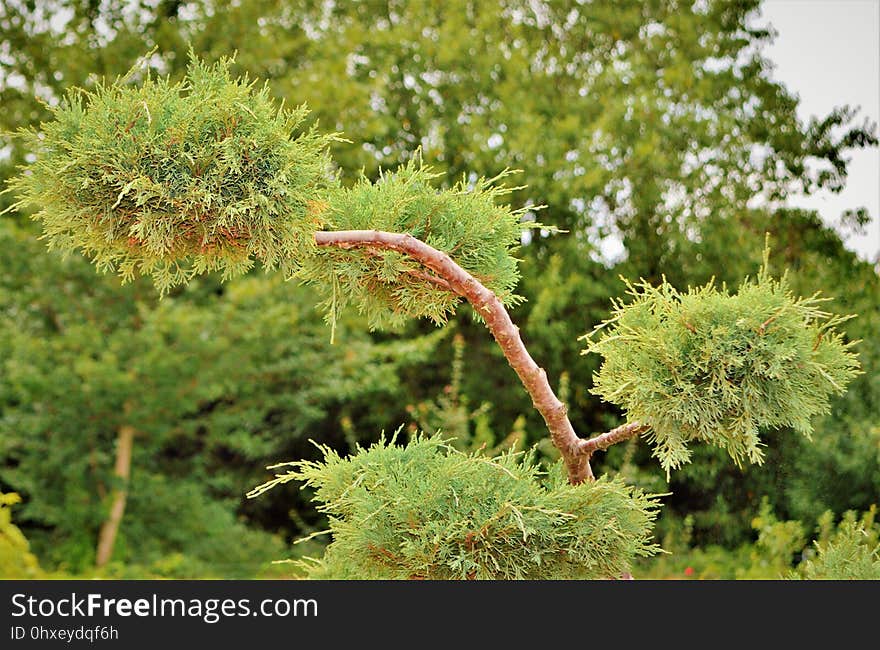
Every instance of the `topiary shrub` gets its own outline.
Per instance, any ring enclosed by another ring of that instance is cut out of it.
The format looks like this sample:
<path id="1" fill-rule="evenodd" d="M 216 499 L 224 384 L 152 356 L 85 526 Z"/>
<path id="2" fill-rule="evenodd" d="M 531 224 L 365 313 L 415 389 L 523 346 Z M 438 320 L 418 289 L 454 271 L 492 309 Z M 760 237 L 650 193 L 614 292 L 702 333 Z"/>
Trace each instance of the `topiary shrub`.
<path id="1" fill-rule="evenodd" d="M 20 195 L 19 205 L 35 208 L 34 218 L 41 220 L 50 248 L 82 251 L 102 270 L 117 271 L 126 281 L 137 274 L 150 275 L 161 293 L 201 272 L 221 271 L 226 279 L 244 273 L 258 260 L 267 268 L 291 275 L 314 245 L 313 232 L 324 225 L 312 204 L 324 189 L 334 184 L 328 149 L 335 136 L 301 128 L 308 111 L 304 106 L 289 111 L 273 101 L 266 86 L 257 89 L 254 82 L 230 77 L 228 59 L 209 66 L 193 57 L 184 80 L 172 84 L 168 79 L 147 77 L 140 85 L 129 84 L 125 78 L 89 91 L 74 89 L 52 111 L 54 119 L 37 130 L 20 131 L 37 159 L 25 174 L 13 180 L 10 187 Z"/>
<path id="2" fill-rule="evenodd" d="M 849 343 L 834 328 L 849 317 L 835 317 L 819 308 L 824 299 L 818 297 L 798 298 L 791 293 L 785 276 L 778 280 L 769 277 L 767 260 L 756 278 L 746 280 L 735 294 L 711 284 L 682 293 L 666 283 L 656 288 L 644 282 L 629 286 L 630 303 L 615 303 L 613 316 L 588 335 L 588 351 L 605 357 L 596 377 L 592 392 L 621 407 L 629 419 L 639 421 L 649 429 L 646 435 L 667 473 L 690 459 L 689 441 L 702 441 L 725 448 L 738 466 L 745 460 L 760 463 L 763 457 L 758 433 L 761 428 L 790 426 L 808 436 L 812 433 L 811 417 L 829 411 L 831 396 L 842 394 L 860 367 Z"/>
<path id="3" fill-rule="evenodd" d="M 438 250 L 453 252 L 457 263 L 498 296 L 506 306 L 517 304 L 520 299 L 513 292 L 519 278 L 517 260 L 511 255 L 520 245 L 524 228 L 546 227 L 539 223 L 520 221 L 524 210 L 513 210 L 497 201 L 513 189 L 497 185 L 509 172 L 491 179 L 479 178 L 471 187 L 463 180 L 447 190 L 436 190 L 431 183 L 439 176 L 417 156 L 394 172 L 382 173 L 376 184 L 362 178 L 350 188 L 334 188 L 327 194 L 321 215 L 328 228 L 336 231 L 373 230 L 409 234 Z M 298 277 L 316 286 L 326 299 L 322 305 L 331 321 L 349 303 L 368 316 L 370 327 L 397 327 L 414 318 L 424 317 L 443 325 L 462 299 L 441 276 L 426 272 L 422 264 L 404 253 L 389 252 L 364 255 L 364 251 L 333 247 L 321 249 L 305 260 Z"/>
<path id="4" fill-rule="evenodd" d="M 545 478 L 532 457 L 519 453 L 506 453 L 493 458 L 460 452 L 439 437 L 416 436 L 403 447 L 383 440 L 344 459 L 329 447 L 320 447 L 324 455 L 322 462 L 300 461 L 276 466 L 290 469 L 249 494 L 254 497 L 279 484 L 297 479 L 315 490 L 314 500 L 329 518 L 332 540 L 322 559 L 301 564 L 309 577 L 328 579 L 592 579 L 629 572 L 635 558 L 654 554 L 659 549 L 652 541 L 652 524 L 658 509 L 657 499 L 618 480 L 605 478 L 576 485 L 569 484 L 558 466 Z"/>
<path id="5" fill-rule="evenodd" d="M 372 183 L 363 179 L 347 190 L 338 185 L 326 147 L 335 136 L 301 129 L 306 109 L 287 111 L 273 103 L 266 90 L 230 77 L 228 60 L 210 66 L 194 60 L 181 84 L 147 78 L 138 87 L 125 78 L 90 92 L 73 91 L 40 131 L 25 131 L 37 159 L 10 184 L 20 199 L 13 207 L 34 207 L 51 247 L 86 252 L 102 270 L 116 269 L 125 280 L 140 272 L 150 275 L 161 293 L 199 273 L 218 270 L 227 278 L 250 269 L 254 261 L 320 287 L 331 324 L 348 302 L 369 315 L 372 326 L 396 325 L 411 317 L 427 317 L 441 324 L 460 299 L 466 299 L 490 331 L 545 422 L 562 461 L 549 482 L 540 483 L 533 462 L 511 454 L 492 459 L 458 453 L 437 438 L 420 438 L 402 448 L 382 442 L 345 460 L 326 448 L 324 463 L 299 462 L 251 495 L 288 480 L 302 480 L 318 489 L 318 503 L 330 515 L 333 538 L 325 559 L 312 568 L 313 577 L 559 578 L 613 576 L 627 570 L 634 557 L 658 550 L 647 539 L 657 500 L 608 478 L 595 481 L 590 462 L 594 452 L 644 434 L 667 471 L 689 460 L 688 442 L 705 441 L 726 448 L 736 462 L 761 460 L 759 428 L 791 425 L 808 434 L 810 417 L 827 409 L 831 395 L 842 393 L 859 367 L 850 346 L 833 328 L 843 320 L 817 309 L 818 298 L 799 299 L 764 270 L 732 295 L 711 285 L 681 293 L 669 286 L 633 285 L 631 303 L 616 305 L 614 317 L 589 338 L 588 350 L 605 356 L 594 390 L 623 408 L 631 421 L 590 439 L 578 436 L 543 370 L 530 355 L 505 307 L 515 303 L 516 259 L 512 256 L 524 228 L 520 211 L 496 203 L 505 191 L 486 179 L 441 191 L 433 187 L 431 170 L 414 161 Z"/>

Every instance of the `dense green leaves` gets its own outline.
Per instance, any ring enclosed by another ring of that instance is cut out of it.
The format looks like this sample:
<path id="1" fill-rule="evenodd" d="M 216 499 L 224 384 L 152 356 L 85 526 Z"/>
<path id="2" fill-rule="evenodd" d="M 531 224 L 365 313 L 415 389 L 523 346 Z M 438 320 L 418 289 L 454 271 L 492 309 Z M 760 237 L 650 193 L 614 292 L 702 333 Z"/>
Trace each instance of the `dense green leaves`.
<path id="1" fill-rule="evenodd" d="M 762 461 L 759 428 L 789 426 L 809 436 L 812 431 L 811 417 L 828 412 L 831 396 L 842 394 L 860 368 L 848 342 L 834 328 L 846 319 L 820 310 L 821 298 L 795 298 L 784 275 L 779 281 L 770 277 L 765 266 L 756 279 L 746 280 L 735 294 L 711 284 L 682 293 L 666 283 L 656 288 L 645 282 L 630 287 L 630 303 L 616 303 L 613 316 L 589 334 L 587 351 L 601 354 L 604 358 L 592 391 L 623 408 L 630 419 L 651 426 L 646 436 L 654 445 L 654 452 L 667 472 L 691 459 L 687 443 L 697 439 L 725 448 L 737 464 Z"/>
<path id="2" fill-rule="evenodd" d="M 330 519 L 331 542 L 322 560 L 307 566 L 311 577 L 333 579 L 564 579 L 608 577 L 628 571 L 634 558 L 652 555 L 659 550 L 651 541 L 651 527 L 658 505 L 655 498 L 612 478 L 575 486 L 569 485 L 560 466 L 555 466 L 548 480 L 542 478 L 533 459 L 514 452 L 494 457 L 459 452 L 438 437 L 416 437 L 403 447 L 381 441 L 346 458 L 323 446 L 324 460 L 287 463 L 288 471 L 251 492 L 253 497 L 276 485 L 295 480 L 315 489 L 315 500 Z"/>

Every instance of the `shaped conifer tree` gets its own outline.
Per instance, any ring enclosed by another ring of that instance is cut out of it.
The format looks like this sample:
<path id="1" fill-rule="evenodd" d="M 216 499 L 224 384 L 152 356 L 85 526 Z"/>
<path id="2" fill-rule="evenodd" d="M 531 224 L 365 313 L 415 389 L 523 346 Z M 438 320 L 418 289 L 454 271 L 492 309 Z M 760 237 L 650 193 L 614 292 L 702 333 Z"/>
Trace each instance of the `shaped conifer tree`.
<path id="1" fill-rule="evenodd" d="M 417 158 L 373 183 L 365 179 L 344 188 L 333 169 L 328 146 L 338 136 L 303 127 L 307 109 L 278 106 L 264 86 L 230 76 L 228 60 L 209 65 L 194 59 L 181 83 L 148 77 L 136 85 L 127 78 L 86 91 L 73 89 L 39 130 L 22 131 L 36 157 L 11 183 L 20 207 L 32 209 L 51 248 L 85 253 L 101 270 L 117 272 L 124 280 L 148 274 L 162 294 L 201 273 L 219 271 L 225 280 L 248 271 L 254 264 L 318 286 L 331 328 L 340 310 L 352 304 L 377 328 L 424 316 L 441 325 L 463 299 L 469 302 L 491 333 L 542 416 L 563 463 L 543 478 L 533 457 L 513 454 L 492 458 L 460 453 L 437 437 L 418 436 L 403 447 L 384 440 L 345 459 L 325 447 L 323 462 L 294 461 L 251 496 L 291 479 L 316 487 L 316 499 L 330 518 L 333 539 L 324 558 L 309 568 L 313 576 L 352 578 L 590 578 L 625 574 L 635 557 L 657 552 L 650 535 L 658 500 L 616 479 L 593 478 L 592 454 L 633 436 L 644 436 L 667 471 L 689 460 L 689 442 L 701 441 L 724 447 L 736 462 L 761 462 L 761 428 L 791 426 L 809 436 L 811 416 L 828 410 L 830 397 L 842 393 L 859 368 L 851 347 L 834 328 L 844 319 L 821 310 L 819 297 L 799 298 L 764 268 L 734 293 L 711 285 L 681 293 L 670 286 L 631 285 L 629 302 L 616 304 L 613 317 L 588 336 L 588 350 L 604 356 L 593 391 L 624 409 L 628 423 L 592 439 L 577 436 L 543 369 L 530 356 L 506 308 L 516 304 L 517 262 L 514 255 L 524 229 L 544 225 L 522 222 L 520 212 L 500 202 L 508 191 L 496 177 L 437 190 L 432 171 Z"/>

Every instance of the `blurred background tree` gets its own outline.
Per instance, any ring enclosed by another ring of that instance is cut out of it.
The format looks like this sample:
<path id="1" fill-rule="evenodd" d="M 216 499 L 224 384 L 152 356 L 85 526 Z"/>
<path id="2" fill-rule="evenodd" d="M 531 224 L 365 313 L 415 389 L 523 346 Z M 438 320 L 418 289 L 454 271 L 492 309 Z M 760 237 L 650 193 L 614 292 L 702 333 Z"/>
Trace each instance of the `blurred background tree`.
<path id="1" fill-rule="evenodd" d="M 657 535 L 687 539 L 687 546 L 732 548 L 758 539 L 752 524 L 764 496 L 775 515 L 811 526 L 824 511 L 867 510 L 880 496 L 880 342 L 880 285 L 877 267 L 858 259 L 814 212 L 782 208 L 788 194 L 840 189 L 846 181 L 848 150 L 877 144 L 875 130 L 847 106 L 806 124 L 797 117 L 797 97 L 771 78 L 762 50 L 772 35 L 760 18 L 758 0 L 549 2 L 519 0 L 332 3 L 315 0 L 170 1 L 4 0 L 0 4 L 0 130 L 38 124 L 65 88 L 122 74 L 154 46 L 147 64 L 161 73 L 183 74 L 188 46 L 208 60 L 236 52 L 236 72 L 268 79 L 274 94 L 292 104 L 307 102 L 324 130 L 341 130 L 357 142 L 332 145 L 345 184 L 406 161 L 418 146 L 451 186 L 466 172 L 491 177 L 510 166 L 520 168 L 513 206 L 547 206 L 540 219 L 569 231 L 565 236 L 536 232 L 523 248 L 519 292 L 529 300 L 513 313 L 532 352 L 557 385 L 565 375 L 572 422 L 582 436 L 617 425 L 620 414 L 588 393 L 598 360 L 580 356 L 577 338 L 607 315 L 610 297 L 624 293 L 620 274 L 684 286 L 715 278 L 732 283 L 757 269 L 765 232 L 770 232 L 776 273 L 790 266 L 794 291 L 811 293 L 817 287 L 836 297 L 835 311 L 861 314 L 843 328 L 857 340 L 864 374 L 818 423 L 812 445 L 788 429 L 773 432 L 764 466 L 737 469 L 708 447 L 697 450 L 695 462 L 674 474 Z M 281 459 L 311 456 L 309 438 L 344 449 L 354 441 L 397 423 L 461 428 L 462 409 L 423 407 L 443 394 L 453 362 L 460 365 L 454 388 L 490 413 L 496 443 L 513 430 L 526 446 L 543 437 L 543 428 L 491 340 L 463 311 L 456 326 L 462 343 L 453 346 L 425 322 L 409 326 L 403 338 L 368 332 L 356 316 L 347 314 L 332 348 L 307 289 L 256 272 L 225 287 L 206 279 L 159 301 L 152 289 L 136 282 L 120 291 L 116 279 L 96 275 L 87 262 L 46 253 L 25 213 L 0 218 L 0 490 L 22 494 L 16 518 L 42 563 L 82 571 L 94 562 L 98 531 L 108 514 L 117 436 L 126 419 L 137 422 L 128 500 L 110 567 L 138 566 L 165 575 L 252 576 L 287 543 L 320 525 L 307 500 L 284 488 L 247 503 L 243 493 L 264 478 L 262 466 Z M 665 492 L 665 478 L 643 444 L 611 449 L 599 471 L 620 471 L 645 488 Z M 18 140 L 0 135 L 0 179 L 8 178 L 29 153 Z"/>

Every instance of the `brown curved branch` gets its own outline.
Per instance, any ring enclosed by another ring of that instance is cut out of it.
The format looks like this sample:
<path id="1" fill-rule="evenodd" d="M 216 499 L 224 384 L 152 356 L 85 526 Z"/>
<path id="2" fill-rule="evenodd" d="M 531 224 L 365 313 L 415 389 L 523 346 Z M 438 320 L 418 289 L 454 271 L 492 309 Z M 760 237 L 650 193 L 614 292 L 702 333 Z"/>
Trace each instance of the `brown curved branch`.
<path id="1" fill-rule="evenodd" d="M 392 250 L 406 254 L 419 262 L 447 283 L 452 291 L 465 298 L 483 318 L 488 328 L 531 397 L 534 406 L 542 416 L 548 428 L 553 443 L 561 453 L 567 469 L 569 480 L 574 485 L 594 478 L 589 462 L 591 452 L 584 447 L 585 441 L 577 436 L 568 418 L 566 406 L 557 398 L 549 384 L 546 373 L 531 357 L 507 311 L 496 295 L 444 253 L 410 235 L 371 230 L 353 230 L 349 231 L 325 231 L 314 234 L 317 246 L 347 249 L 360 248 Z"/>
<path id="2" fill-rule="evenodd" d="M 561 453 L 572 485 L 595 479 L 589 462 L 593 453 L 646 432 L 650 427 L 637 422 L 628 423 L 590 439 L 582 439 L 577 436 L 568 418 L 566 407 L 556 396 L 549 384 L 545 371 L 532 359 L 506 309 L 496 295 L 460 266 L 447 254 L 410 235 L 371 230 L 316 232 L 315 239 L 317 246 L 346 249 L 359 248 L 392 250 L 406 254 L 420 262 L 436 275 L 414 271 L 410 273 L 466 298 L 484 319 L 488 328 L 531 397 L 534 405 L 544 419 L 554 444 Z"/>
<path id="3" fill-rule="evenodd" d="M 454 291 L 446 280 L 435 275 L 415 269 L 410 269 L 405 271 L 408 275 L 433 284 L 442 290 L 454 293 Z M 367 254 L 371 257 L 380 257 L 380 255 L 370 250 L 367 250 Z"/>

